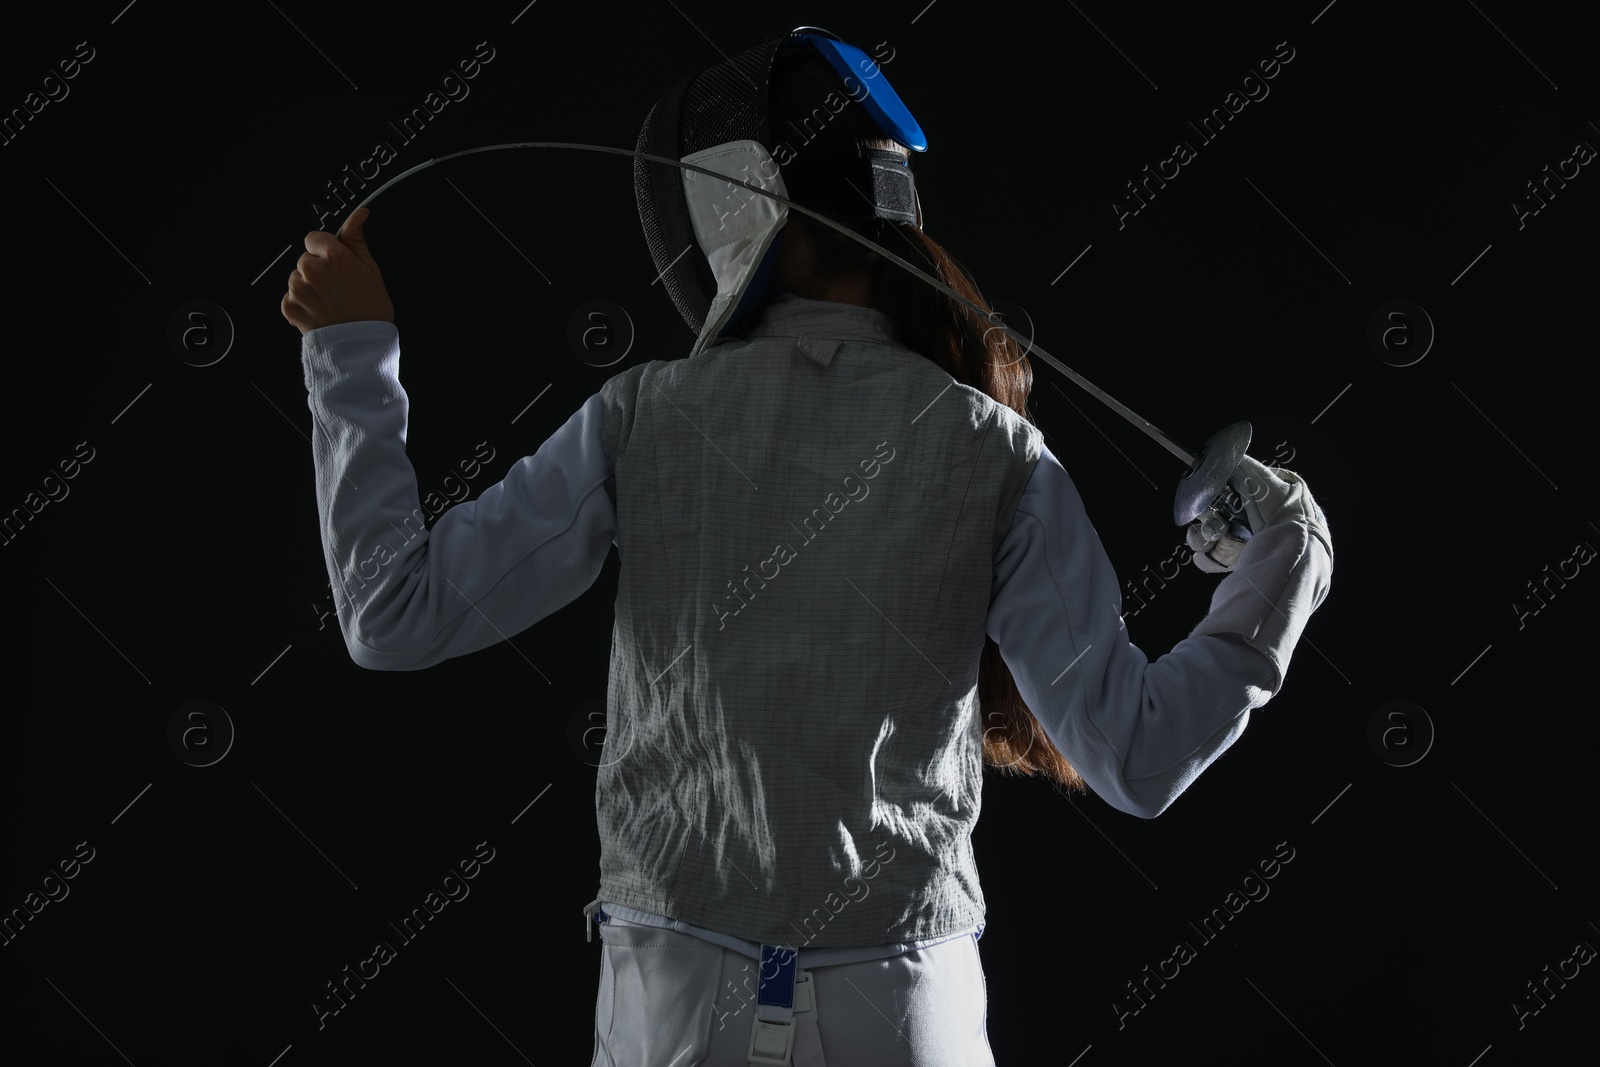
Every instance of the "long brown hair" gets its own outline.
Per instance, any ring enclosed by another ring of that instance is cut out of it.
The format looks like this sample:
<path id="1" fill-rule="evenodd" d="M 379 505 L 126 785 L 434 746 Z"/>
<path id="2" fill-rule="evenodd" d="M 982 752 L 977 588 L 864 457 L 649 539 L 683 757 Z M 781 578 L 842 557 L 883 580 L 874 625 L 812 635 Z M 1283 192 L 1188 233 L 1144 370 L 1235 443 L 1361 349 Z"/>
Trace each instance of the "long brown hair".
<path id="1" fill-rule="evenodd" d="M 877 253 L 797 212 L 791 212 L 784 239 L 797 239 L 808 251 L 809 280 L 862 274 L 869 282 L 871 305 L 891 319 L 901 343 L 936 363 L 957 381 L 982 392 L 1034 425 L 1028 406 L 1033 384 L 1032 368 L 1018 342 L 987 319 Z M 851 93 L 821 57 L 804 54 L 775 64 L 768 99 L 769 130 L 774 143 L 789 146 L 777 162 L 804 160 L 809 147 L 855 143 L 904 151 L 884 136 L 858 100 L 866 78 Z M 985 765 L 1016 775 L 1042 775 L 1073 791 L 1086 792 L 1086 784 L 1052 742 L 1022 697 L 997 644 L 985 634 L 978 684 Z M 828 217 L 898 255 L 987 310 L 993 311 L 964 267 L 916 224 L 873 218 L 869 190 L 862 189 L 862 213 L 827 212 Z"/>

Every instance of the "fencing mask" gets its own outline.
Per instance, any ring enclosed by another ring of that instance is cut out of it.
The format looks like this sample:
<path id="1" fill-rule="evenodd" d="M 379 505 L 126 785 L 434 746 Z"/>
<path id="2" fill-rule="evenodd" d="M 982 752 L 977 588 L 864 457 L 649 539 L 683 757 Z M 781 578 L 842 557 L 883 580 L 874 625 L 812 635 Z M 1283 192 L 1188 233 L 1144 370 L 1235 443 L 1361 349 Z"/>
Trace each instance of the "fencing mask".
<path id="1" fill-rule="evenodd" d="M 678 82 L 652 107 L 642 128 L 635 150 L 676 159 L 752 184 L 813 210 L 864 213 L 863 196 L 871 200 L 874 217 L 920 224 L 920 209 L 909 164 L 899 153 L 866 151 L 850 144 L 798 151 L 768 125 L 768 96 L 774 69 L 799 57 L 819 55 L 839 79 L 839 90 L 820 100 L 802 125 L 818 128 L 846 106 L 862 106 L 884 136 L 913 151 L 926 151 L 923 133 L 876 64 L 860 50 L 822 29 L 806 26 L 759 44 Z M 688 325 L 699 335 L 691 356 L 743 331 L 763 303 L 789 209 L 737 184 L 635 157 L 634 167 L 636 200 L 644 233 L 660 279 Z"/>

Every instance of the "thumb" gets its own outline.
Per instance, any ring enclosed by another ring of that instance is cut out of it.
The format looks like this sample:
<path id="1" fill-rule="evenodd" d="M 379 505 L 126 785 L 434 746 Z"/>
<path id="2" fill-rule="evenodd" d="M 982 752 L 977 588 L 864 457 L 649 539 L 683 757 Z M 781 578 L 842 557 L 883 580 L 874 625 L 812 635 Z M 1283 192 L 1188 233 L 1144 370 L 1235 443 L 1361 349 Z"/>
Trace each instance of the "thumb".
<path id="1" fill-rule="evenodd" d="M 376 263 L 368 247 L 364 233 L 364 225 L 370 214 L 370 209 L 362 207 L 352 212 L 339 232 L 339 239 L 355 256 L 376 269 Z"/>

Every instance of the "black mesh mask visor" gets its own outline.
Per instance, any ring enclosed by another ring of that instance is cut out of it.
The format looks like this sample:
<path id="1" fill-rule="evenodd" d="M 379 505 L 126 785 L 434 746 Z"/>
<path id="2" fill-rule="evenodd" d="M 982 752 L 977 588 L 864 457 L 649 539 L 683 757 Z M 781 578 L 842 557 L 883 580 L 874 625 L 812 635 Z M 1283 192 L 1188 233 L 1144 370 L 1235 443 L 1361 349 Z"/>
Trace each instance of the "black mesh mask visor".
<path id="1" fill-rule="evenodd" d="M 846 207 L 840 193 L 853 186 L 876 198 L 878 216 L 914 222 L 915 193 L 907 165 L 885 172 L 885 153 L 842 152 L 795 173 L 803 192 L 790 193 L 771 154 L 774 142 L 768 123 L 768 91 L 774 64 L 783 49 L 811 49 L 801 33 L 834 37 L 813 27 L 802 27 L 741 52 L 677 83 L 652 107 L 641 130 L 635 150 L 697 163 L 759 186 L 802 205 L 826 211 Z M 787 207 L 747 189 L 638 158 L 634 162 L 636 201 L 644 234 L 659 278 L 687 325 L 700 336 L 696 351 L 742 329 L 763 298 Z M 725 288 L 719 304 L 719 273 Z M 713 158 L 690 158 L 708 152 Z"/>
<path id="2" fill-rule="evenodd" d="M 785 37 L 764 42 L 683 80 L 667 92 L 652 108 L 639 135 L 635 150 L 679 159 L 732 141 L 751 140 L 770 147 L 766 116 L 768 82 L 774 56 Z M 680 169 L 636 158 L 634 166 L 636 200 L 645 237 L 660 280 L 689 327 L 700 332 L 718 288 L 708 257 L 697 242 Z"/>

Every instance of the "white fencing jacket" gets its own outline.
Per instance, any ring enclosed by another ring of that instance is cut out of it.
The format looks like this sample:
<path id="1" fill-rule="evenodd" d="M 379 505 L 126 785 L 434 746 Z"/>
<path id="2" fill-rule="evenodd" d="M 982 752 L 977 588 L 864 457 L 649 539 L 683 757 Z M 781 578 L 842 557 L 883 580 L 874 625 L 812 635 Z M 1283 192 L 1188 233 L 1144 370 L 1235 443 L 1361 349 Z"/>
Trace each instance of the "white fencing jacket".
<path id="1" fill-rule="evenodd" d="M 1116 809 L 1147 819 L 1161 814 L 1245 729 L 1251 711 L 1280 689 L 1298 635 L 1330 585 L 1331 549 L 1300 520 L 1283 521 L 1255 534 L 1193 634 L 1153 661 L 1128 640 L 1117 577 L 1070 478 L 1033 425 L 895 341 L 889 319 L 872 308 L 776 296 L 754 329 L 685 359 L 648 361 L 617 373 L 532 455 L 519 460 L 502 481 L 423 526 L 415 474 L 405 454 L 408 400 L 400 383 L 397 327 L 372 320 L 309 330 L 302 343 L 325 558 L 349 655 L 370 670 L 418 670 L 512 637 L 588 591 L 614 546 L 621 557 L 607 695 L 608 729 L 595 795 L 601 854 L 598 898 L 627 918 L 685 929 L 745 949 L 756 943 L 795 945 L 809 966 L 889 954 L 981 929 L 986 911 L 970 840 L 980 811 L 982 731 L 976 689 L 984 634 L 996 640 L 1027 704 L 1091 788 Z"/>

